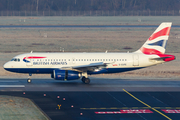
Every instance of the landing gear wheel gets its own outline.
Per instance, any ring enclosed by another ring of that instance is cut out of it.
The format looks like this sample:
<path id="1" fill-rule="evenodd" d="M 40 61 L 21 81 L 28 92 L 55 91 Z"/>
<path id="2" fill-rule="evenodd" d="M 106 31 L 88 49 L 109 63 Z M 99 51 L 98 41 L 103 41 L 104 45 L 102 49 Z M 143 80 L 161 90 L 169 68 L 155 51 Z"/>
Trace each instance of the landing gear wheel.
<path id="1" fill-rule="evenodd" d="M 29 76 L 27 80 L 28 83 L 31 83 L 31 78 L 32 74 L 30 73 L 29 72 Z"/>
<path id="2" fill-rule="evenodd" d="M 31 83 L 31 79 L 28 79 L 27 82 L 30 83 Z"/>
<path id="3" fill-rule="evenodd" d="M 89 84 L 90 83 L 90 79 L 89 78 L 85 78 L 84 82 L 85 84 Z"/>
<path id="4" fill-rule="evenodd" d="M 82 80 L 82 82 L 85 83 L 85 79 L 86 79 L 83 75 Z"/>

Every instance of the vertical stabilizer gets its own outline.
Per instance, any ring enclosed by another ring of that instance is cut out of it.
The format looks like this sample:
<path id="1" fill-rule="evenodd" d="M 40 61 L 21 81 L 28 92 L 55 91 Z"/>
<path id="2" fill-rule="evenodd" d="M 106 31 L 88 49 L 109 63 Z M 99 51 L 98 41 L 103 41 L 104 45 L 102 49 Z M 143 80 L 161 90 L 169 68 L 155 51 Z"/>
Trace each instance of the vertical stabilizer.
<path id="1" fill-rule="evenodd" d="M 144 44 L 138 51 L 136 51 L 137 53 L 152 54 L 163 54 L 165 53 L 166 45 L 168 40 L 171 27 L 172 23 L 170 22 L 165 22 L 161 23 L 157 29 L 155 31 Z"/>

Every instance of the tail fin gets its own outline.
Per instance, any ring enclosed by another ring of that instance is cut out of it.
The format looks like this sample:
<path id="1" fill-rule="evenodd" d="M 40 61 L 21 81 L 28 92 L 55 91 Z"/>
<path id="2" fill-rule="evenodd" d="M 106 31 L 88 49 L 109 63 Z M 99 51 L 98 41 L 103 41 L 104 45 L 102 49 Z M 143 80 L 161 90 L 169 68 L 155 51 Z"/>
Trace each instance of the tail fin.
<path id="1" fill-rule="evenodd" d="M 137 53 L 152 54 L 163 54 L 165 53 L 166 45 L 168 40 L 171 27 L 172 23 L 170 22 L 165 22 L 161 23 L 157 29 L 155 31 L 144 44 L 138 51 L 136 51 Z"/>

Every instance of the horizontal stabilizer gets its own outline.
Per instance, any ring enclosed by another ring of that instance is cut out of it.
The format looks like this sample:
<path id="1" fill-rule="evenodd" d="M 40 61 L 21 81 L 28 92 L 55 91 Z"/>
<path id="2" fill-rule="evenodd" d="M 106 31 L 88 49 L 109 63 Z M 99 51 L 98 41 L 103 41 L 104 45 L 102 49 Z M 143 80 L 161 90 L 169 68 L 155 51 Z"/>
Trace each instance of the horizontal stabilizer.
<path id="1" fill-rule="evenodd" d="M 157 58 L 150 58 L 150 60 L 162 61 L 162 60 L 166 62 L 170 61 L 175 60 L 175 56 L 173 55 L 162 54 L 158 54 L 159 57 Z"/>
<path id="2" fill-rule="evenodd" d="M 170 57 L 162 57 L 158 58 L 150 58 L 150 60 L 154 60 L 161 61 L 167 58 L 172 58 Z"/>

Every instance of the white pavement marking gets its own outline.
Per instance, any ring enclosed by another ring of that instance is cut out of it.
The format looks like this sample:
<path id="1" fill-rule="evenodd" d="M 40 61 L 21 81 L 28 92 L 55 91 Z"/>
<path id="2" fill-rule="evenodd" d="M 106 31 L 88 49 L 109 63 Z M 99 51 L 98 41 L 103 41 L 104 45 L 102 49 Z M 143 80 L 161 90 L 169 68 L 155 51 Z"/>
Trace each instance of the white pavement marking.
<path id="1" fill-rule="evenodd" d="M 25 87 L 25 85 L 0 85 L 0 87 Z"/>
<path id="2" fill-rule="evenodd" d="M 0 80 L 0 82 L 18 82 L 20 81 L 14 80 Z"/>
<path id="3" fill-rule="evenodd" d="M 92 85 L 92 87 L 179 87 L 179 85 Z"/>

